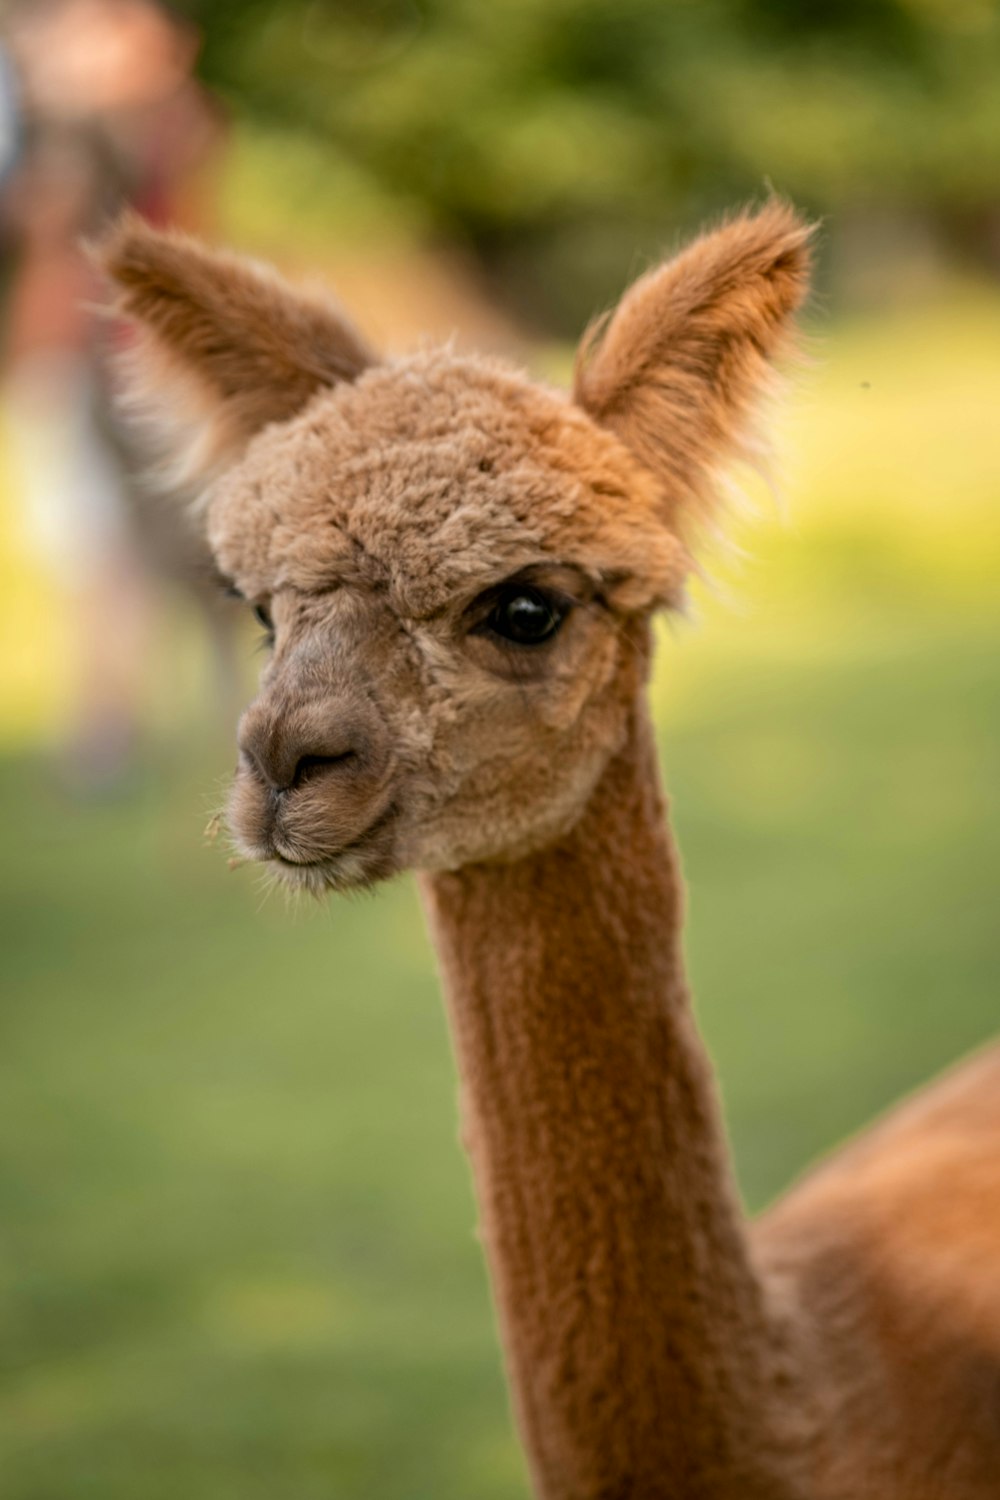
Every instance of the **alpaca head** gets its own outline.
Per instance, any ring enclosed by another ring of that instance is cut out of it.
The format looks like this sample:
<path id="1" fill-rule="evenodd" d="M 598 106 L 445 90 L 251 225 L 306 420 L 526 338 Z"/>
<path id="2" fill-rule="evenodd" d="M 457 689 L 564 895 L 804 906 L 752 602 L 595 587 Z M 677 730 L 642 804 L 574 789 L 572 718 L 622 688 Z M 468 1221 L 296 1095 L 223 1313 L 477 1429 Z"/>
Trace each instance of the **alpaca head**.
<path id="1" fill-rule="evenodd" d="M 135 326 L 129 384 L 165 432 L 167 446 L 197 503 L 221 577 L 255 611 L 271 645 L 259 695 L 242 717 L 229 823 L 240 848 L 314 890 L 367 883 L 408 866 L 435 869 L 519 856 L 556 838 L 574 824 L 625 733 L 629 706 L 643 679 L 648 616 L 682 599 L 692 524 L 710 503 L 716 470 L 751 447 L 755 409 L 806 289 L 808 231 L 785 206 L 773 202 L 757 215 L 739 217 L 634 284 L 612 316 L 583 341 L 572 397 L 535 384 L 502 365 L 441 350 L 381 362 L 329 302 L 293 291 L 267 272 L 126 220 L 102 246 L 102 263 L 120 289 L 119 309 Z"/>

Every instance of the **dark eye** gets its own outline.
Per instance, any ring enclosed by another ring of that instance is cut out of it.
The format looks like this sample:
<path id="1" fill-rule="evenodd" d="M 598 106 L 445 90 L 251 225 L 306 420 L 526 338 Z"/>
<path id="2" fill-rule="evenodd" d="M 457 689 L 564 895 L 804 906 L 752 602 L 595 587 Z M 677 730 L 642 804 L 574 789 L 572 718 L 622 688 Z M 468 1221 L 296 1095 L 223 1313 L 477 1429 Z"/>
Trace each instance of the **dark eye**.
<path id="1" fill-rule="evenodd" d="M 261 626 L 264 630 L 268 641 L 272 641 L 274 636 L 274 629 L 272 619 L 269 611 L 266 606 L 259 604 L 252 604 L 252 612 L 255 619 Z"/>
<path id="2" fill-rule="evenodd" d="M 563 602 L 536 588 L 522 585 L 503 590 L 486 619 L 485 624 L 492 633 L 511 643 L 521 646 L 540 645 L 554 636 L 565 619 L 567 608 Z"/>

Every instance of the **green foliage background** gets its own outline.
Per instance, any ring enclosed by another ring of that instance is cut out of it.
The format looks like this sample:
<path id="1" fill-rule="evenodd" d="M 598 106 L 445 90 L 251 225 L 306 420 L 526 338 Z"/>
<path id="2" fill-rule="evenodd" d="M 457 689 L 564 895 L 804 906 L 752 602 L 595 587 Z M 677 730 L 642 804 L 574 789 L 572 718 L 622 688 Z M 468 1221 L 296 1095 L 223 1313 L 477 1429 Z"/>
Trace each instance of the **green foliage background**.
<path id="1" fill-rule="evenodd" d="M 190 2 L 185 8 L 205 27 L 204 73 L 242 113 L 319 136 L 373 187 L 438 235 L 470 243 L 498 288 L 541 326 L 569 331 L 615 291 L 638 249 L 653 254 L 680 229 L 773 187 L 816 214 L 893 216 L 922 222 L 966 254 L 996 256 L 997 183 L 1000 173 L 1000 7 L 988 0 L 535 0 L 482 5 L 475 0 L 218 0 Z"/>

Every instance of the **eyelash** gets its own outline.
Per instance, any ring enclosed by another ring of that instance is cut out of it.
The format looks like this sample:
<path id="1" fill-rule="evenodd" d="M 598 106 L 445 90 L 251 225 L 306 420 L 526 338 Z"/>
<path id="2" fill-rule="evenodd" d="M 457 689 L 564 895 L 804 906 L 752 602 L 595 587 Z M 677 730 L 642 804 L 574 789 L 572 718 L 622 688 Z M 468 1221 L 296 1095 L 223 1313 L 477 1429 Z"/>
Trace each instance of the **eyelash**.
<path id="1" fill-rule="evenodd" d="M 275 637 L 274 627 L 270 612 L 266 606 L 260 603 L 251 603 L 250 608 L 255 620 L 262 628 L 264 632 L 264 644 L 268 647 L 273 646 Z M 245 597 L 235 585 L 230 584 L 225 587 L 225 592 L 228 597 L 242 603 L 247 603 Z"/>

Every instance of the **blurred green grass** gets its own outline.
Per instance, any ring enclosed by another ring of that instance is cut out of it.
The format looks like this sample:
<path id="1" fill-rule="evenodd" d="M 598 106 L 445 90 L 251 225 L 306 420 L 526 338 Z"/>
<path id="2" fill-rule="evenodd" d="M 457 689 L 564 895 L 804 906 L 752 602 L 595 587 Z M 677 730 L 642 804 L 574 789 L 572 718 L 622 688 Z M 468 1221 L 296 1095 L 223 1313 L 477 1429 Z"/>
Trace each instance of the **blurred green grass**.
<path id="1" fill-rule="evenodd" d="M 509 1500 L 527 1493 L 506 1407 L 466 1168 L 457 1145 L 454 1077 L 430 953 L 408 880 L 369 898 L 289 911 L 200 837 L 226 758 L 205 749 L 157 767 L 121 799 L 81 806 L 62 795 L 24 731 L 41 698 L 8 676 L 12 747 L 0 766 L 3 997 L 0 1069 L 0 1462 L 10 1500 L 266 1500 L 338 1496 L 376 1500 Z M 947 306 L 836 330 L 790 424 L 789 526 L 759 529 L 733 605 L 706 595 L 701 630 L 665 629 L 654 696 L 690 890 L 689 952 L 702 1024 L 717 1062 L 745 1194 L 758 1208 L 813 1157 L 996 1028 L 996 868 L 1000 679 L 997 669 L 1000 464 L 994 435 L 1000 302 L 972 294 Z M 24 631 L 37 607 L 21 588 L 14 625 Z"/>

